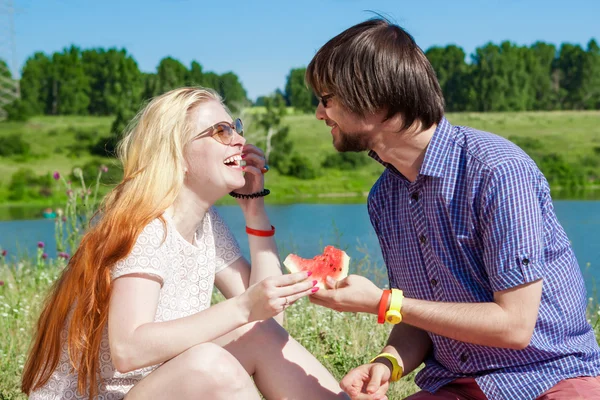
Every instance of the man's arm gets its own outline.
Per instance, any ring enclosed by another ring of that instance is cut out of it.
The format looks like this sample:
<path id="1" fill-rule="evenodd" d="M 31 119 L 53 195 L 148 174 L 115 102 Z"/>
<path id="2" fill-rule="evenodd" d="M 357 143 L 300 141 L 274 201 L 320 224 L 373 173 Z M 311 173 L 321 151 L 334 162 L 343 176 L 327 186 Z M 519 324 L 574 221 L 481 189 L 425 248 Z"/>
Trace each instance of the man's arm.
<path id="1" fill-rule="evenodd" d="M 402 307 L 403 322 L 433 333 L 460 341 L 481 345 L 506 348 L 519 349 L 525 348 L 529 343 L 536 324 L 542 289 L 542 279 L 537 281 L 499 292 L 494 294 L 494 302 L 473 304 L 469 303 L 442 303 L 405 298 Z"/>

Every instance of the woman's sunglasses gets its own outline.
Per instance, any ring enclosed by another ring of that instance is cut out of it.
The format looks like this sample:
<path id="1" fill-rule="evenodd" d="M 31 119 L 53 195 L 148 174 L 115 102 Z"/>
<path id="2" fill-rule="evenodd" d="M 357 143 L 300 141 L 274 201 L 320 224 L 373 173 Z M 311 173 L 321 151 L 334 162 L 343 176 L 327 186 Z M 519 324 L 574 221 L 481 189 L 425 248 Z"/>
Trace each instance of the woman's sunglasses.
<path id="1" fill-rule="evenodd" d="M 204 130 L 194 137 L 194 140 L 202 136 L 209 131 L 211 137 L 223 144 L 228 145 L 232 142 L 234 135 L 234 131 L 241 136 L 244 136 L 243 125 L 242 120 L 238 118 L 232 123 L 234 124 L 224 121 L 220 122 L 213 125 Z"/>

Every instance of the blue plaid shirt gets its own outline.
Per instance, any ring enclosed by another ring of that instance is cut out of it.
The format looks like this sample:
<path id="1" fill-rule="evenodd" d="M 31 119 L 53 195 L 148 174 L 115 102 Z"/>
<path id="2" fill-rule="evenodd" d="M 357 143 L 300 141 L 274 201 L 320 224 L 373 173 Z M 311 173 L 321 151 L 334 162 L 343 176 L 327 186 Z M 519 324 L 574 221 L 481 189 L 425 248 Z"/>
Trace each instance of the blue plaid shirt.
<path id="1" fill-rule="evenodd" d="M 373 151 L 370 155 L 387 167 L 370 192 L 368 206 L 371 221 L 379 239 L 391 286 L 403 290 L 406 297 L 441 302 L 475 303 L 493 301 L 493 293 L 543 278 L 543 288 L 537 323 L 529 346 L 521 351 L 466 343 L 429 333 L 434 350 L 415 380 L 421 388 L 433 392 L 458 377 L 473 377 L 489 399 L 534 399 L 560 381 L 571 377 L 600 375 L 600 351 L 593 330 L 586 319 L 586 291 L 582 275 L 566 234 L 556 218 L 547 181 L 532 160 L 519 148 L 504 138 L 467 127 L 453 126 L 444 118 L 438 126 L 427 149 L 420 173 L 414 182 L 410 182 L 392 166 L 382 162 Z"/>

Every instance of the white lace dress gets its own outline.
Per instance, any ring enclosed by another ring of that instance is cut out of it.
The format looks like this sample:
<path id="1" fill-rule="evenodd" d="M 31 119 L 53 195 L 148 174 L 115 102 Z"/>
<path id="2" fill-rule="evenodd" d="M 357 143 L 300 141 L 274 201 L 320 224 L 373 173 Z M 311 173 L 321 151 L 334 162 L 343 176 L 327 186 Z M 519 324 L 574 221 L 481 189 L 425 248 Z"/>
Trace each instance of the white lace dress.
<path id="1" fill-rule="evenodd" d="M 214 283 L 214 275 L 231 264 L 241 256 L 239 245 L 217 212 L 212 207 L 204 219 L 202 228 L 196 232 L 195 246 L 186 241 L 175 228 L 172 220 L 165 214 L 167 225 L 167 235 L 164 241 L 164 227 L 161 221 L 157 219 L 148 224 L 140 234 L 130 255 L 116 264 L 112 272 L 113 279 L 130 273 L 143 273 L 158 276 L 163 282 L 160 292 L 160 297 L 154 321 L 167 321 L 191 315 L 209 307 Z M 111 359 L 107 327 L 104 331 L 100 349 L 100 369 L 101 379 L 98 385 L 99 400 L 122 399 L 131 388 L 144 377 L 158 367 L 157 365 L 123 374 L 116 371 Z M 66 344 L 66 331 L 63 331 L 63 344 L 60 362 L 50 380 L 41 388 L 31 394 L 30 400 L 86 399 L 89 397 L 77 395 L 77 376 L 71 373 Z"/>

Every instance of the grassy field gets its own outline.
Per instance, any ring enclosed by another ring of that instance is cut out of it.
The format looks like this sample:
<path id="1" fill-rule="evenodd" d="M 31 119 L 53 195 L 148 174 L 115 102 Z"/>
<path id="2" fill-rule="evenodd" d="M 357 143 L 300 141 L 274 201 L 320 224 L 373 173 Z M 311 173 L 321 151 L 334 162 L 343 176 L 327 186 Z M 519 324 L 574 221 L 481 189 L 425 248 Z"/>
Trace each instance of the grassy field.
<path id="1" fill-rule="evenodd" d="M 4 282 L 0 289 L 0 399 L 27 399 L 19 390 L 20 377 L 31 337 L 31 333 L 39 311 L 40 304 L 46 292 L 65 263 L 59 260 L 40 263 L 25 261 L 17 264 L 0 262 L 0 280 Z M 343 314 L 315 306 L 302 299 L 286 311 L 285 325 L 291 335 L 316 356 L 339 380 L 349 370 L 368 361 L 370 357 L 379 352 L 385 343 L 390 328 L 376 323 L 376 316 L 357 314 Z M 389 393 L 389 398 L 393 399 L 400 398 L 416 391 L 413 373 L 393 385 Z M 214 297 L 215 302 L 223 297 L 217 292 Z"/>
<path id="2" fill-rule="evenodd" d="M 576 169 L 585 174 L 587 182 L 593 185 L 600 176 L 600 111 L 582 112 L 567 111 L 563 112 L 473 113 L 451 114 L 447 116 L 451 123 L 470 126 L 499 134 L 519 143 L 534 140 L 544 154 L 557 154 Z M 0 196 L 5 204 L 19 204 L 24 202 L 8 200 L 7 191 L 12 175 L 19 169 L 25 167 L 32 169 L 38 174 L 57 171 L 66 176 L 77 166 L 82 166 L 94 159 L 110 168 L 118 168 L 117 160 L 91 156 L 85 147 L 86 143 L 108 135 L 112 121 L 112 117 L 44 117 L 34 118 L 26 123 L 0 123 L 0 138 L 15 134 L 21 135 L 25 141 L 31 145 L 30 154 L 26 157 L 18 156 L 0 157 Z M 304 180 L 278 174 L 274 168 L 267 176 L 267 185 L 272 191 L 269 201 L 278 203 L 295 202 L 363 202 L 366 194 L 381 172 L 383 167 L 374 162 L 369 162 L 366 166 L 352 170 L 325 169 L 320 166 L 325 157 L 335 153 L 328 128 L 312 115 L 296 115 L 292 113 L 283 120 L 290 128 L 290 136 L 297 151 L 308 158 L 320 170 L 317 179 Z M 249 140 L 255 142 L 261 133 L 253 129 L 256 116 L 254 112 L 246 112 L 243 116 L 246 121 Z M 47 204 L 46 199 L 40 199 L 40 203 Z M 81 139 L 81 131 L 88 137 Z M 29 199 L 25 203 L 36 202 Z M 229 198 L 223 202 L 232 202 Z"/>

